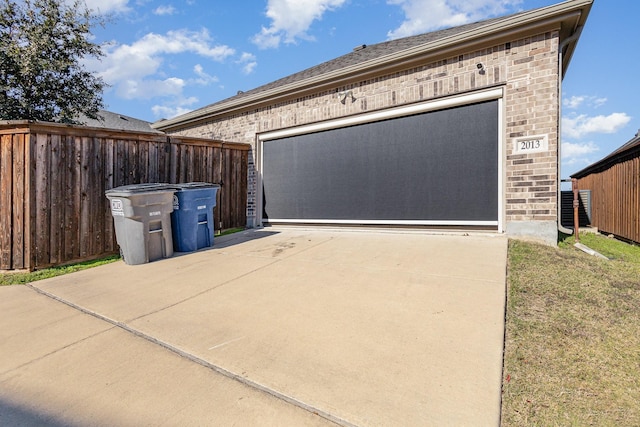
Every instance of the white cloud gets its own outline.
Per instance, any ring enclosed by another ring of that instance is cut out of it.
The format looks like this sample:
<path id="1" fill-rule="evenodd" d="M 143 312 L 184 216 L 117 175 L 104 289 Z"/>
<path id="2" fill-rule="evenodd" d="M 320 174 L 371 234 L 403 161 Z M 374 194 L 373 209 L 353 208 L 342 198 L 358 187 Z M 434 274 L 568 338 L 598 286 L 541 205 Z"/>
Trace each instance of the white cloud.
<path id="1" fill-rule="evenodd" d="M 141 86 L 144 79 L 160 73 L 160 69 L 166 55 L 179 54 L 186 52 L 217 61 L 222 61 L 236 52 L 225 45 L 212 45 L 210 36 L 206 30 L 198 32 L 191 32 L 186 30 L 168 31 L 165 35 L 149 33 L 130 45 L 126 44 L 107 46 L 105 50 L 106 56 L 100 61 L 94 61 L 89 64 L 109 84 L 116 87 L 118 93 L 133 93 L 132 87 Z M 165 92 L 160 91 L 157 95 L 161 95 Z M 127 86 L 120 89 L 120 85 Z M 173 93 L 172 89 L 169 93 Z"/>
<path id="2" fill-rule="evenodd" d="M 607 98 L 600 98 L 593 96 L 583 96 L 571 96 L 573 97 L 563 99 L 563 106 L 570 109 L 576 109 L 586 103 L 586 106 L 594 108 L 597 108 L 603 105 L 607 102 Z"/>
<path id="3" fill-rule="evenodd" d="M 87 7 L 95 13 L 102 14 L 117 13 L 121 13 L 128 12 L 130 9 L 128 5 L 128 0 L 85 0 Z"/>
<path id="4" fill-rule="evenodd" d="M 313 22 L 321 19 L 325 12 L 334 10 L 342 6 L 347 0 L 268 0 L 266 15 L 272 22 L 268 28 L 262 27 L 261 32 L 255 35 L 252 40 L 256 45 L 263 49 L 278 47 L 282 41 L 287 44 L 293 43 L 298 39 L 313 39 L 306 33 Z"/>
<path id="5" fill-rule="evenodd" d="M 176 13 L 177 11 L 173 6 L 169 5 L 161 5 L 163 6 L 159 6 L 152 12 L 156 15 L 164 16 L 165 15 L 172 15 Z"/>
<path id="6" fill-rule="evenodd" d="M 256 67 L 257 63 L 255 55 L 245 52 L 243 52 L 240 58 L 236 63 L 241 64 L 243 73 L 247 75 L 252 73 Z"/>
<path id="7" fill-rule="evenodd" d="M 593 142 L 580 143 L 562 142 L 562 159 L 573 159 L 579 157 L 583 157 L 589 154 L 599 151 L 599 147 Z"/>
<path id="8" fill-rule="evenodd" d="M 585 96 L 573 96 L 570 98 L 565 98 L 563 101 L 563 106 L 564 106 L 571 109 L 575 109 L 579 107 L 583 103 L 586 98 Z"/>
<path id="9" fill-rule="evenodd" d="M 193 110 L 194 109 L 190 107 L 199 101 L 196 97 L 191 97 L 187 98 L 179 98 L 165 104 L 161 105 L 155 105 L 152 107 L 152 111 L 155 117 L 159 119 L 164 118 L 169 119 L 180 115 L 185 114 Z"/>
<path id="10" fill-rule="evenodd" d="M 569 142 L 562 142 L 562 167 L 572 167 L 572 169 L 579 169 L 587 166 L 593 163 L 597 158 L 591 156 L 601 150 L 594 142 L 575 143 Z"/>
<path id="11" fill-rule="evenodd" d="M 199 77 L 193 81 L 194 83 L 205 86 L 220 80 L 215 76 L 210 75 L 204 71 L 204 68 L 199 64 L 194 65 L 194 73 Z"/>
<path id="12" fill-rule="evenodd" d="M 207 73 L 202 65 L 198 64 L 192 68 L 193 74 L 189 75 L 188 70 L 184 70 L 177 76 L 179 67 L 173 68 L 165 64 L 172 55 L 191 54 L 191 58 L 198 57 L 221 62 L 235 55 L 235 50 L 225 45 L 215 45 L 206 30 L 196 31 L 178 30 L 160 34 L 150 33 L 130 44 L 121 44 L 113 43 L 104 49 L 105 57 L 100 60 L 87 60 L 87 67 L 97 73 L 111 86 L 117 97 L 125 99 L 163 99 L 163 103 L 154 107 L 154 113 L 158 116 L 174 116 L 188 110 L 189 105 L 198 101 L 194 98 L 186 98 L 185 93 L 189 87 L 196 85 L 205 86 L 218 81 L 217 77 Z"/>
<path id="13" fill-rule="evenodd" d="M 579 139 L 588 134 L 599 133 L 611 134 L 616 132 L 626 125 L 632 118 L 625 113 L 613 113 L 607 116 L 602 115 L 591 117 L 584 114 L 571 116 L 562 118 L 562 130 L 563 135 L 572 138 Z"/>
<path id="14" fill-rule="evenodd" d="M 594 108 L 598 108 L 605 104 L 608 100 L 607 98 L 599 98 L 593 97 L 591 104 Z"/>
<path id="15" fill-rule="evenodd" d="M 185 86 L 185 80 L 178 78 L 172 77 L 162 80 L 151 79 L 149 80 L 126 80 L 120 83 L 116 89 L 118 96 L 125 99 L 149 99 L 160 96 L 177 96 L 181 94 Z"/>
<path id="16" fill-rule="evenodd" d="M 455 26 L 477 21 L 502 14 L 522 3 L 522 0 L 388 0 L 387 4 L 400 6 L 405 16 L 404 22 L 396 29 L 388 32 L 388 39 L 400 38 L 431 31 L 440 28 Z"/>
<path id="17" fill-rule="evenodd" d="M 253 73 L 257 65 L 257 62 L 252 62 L 245 64 L 242 68 L 242 72 L 246 75 Z"/>

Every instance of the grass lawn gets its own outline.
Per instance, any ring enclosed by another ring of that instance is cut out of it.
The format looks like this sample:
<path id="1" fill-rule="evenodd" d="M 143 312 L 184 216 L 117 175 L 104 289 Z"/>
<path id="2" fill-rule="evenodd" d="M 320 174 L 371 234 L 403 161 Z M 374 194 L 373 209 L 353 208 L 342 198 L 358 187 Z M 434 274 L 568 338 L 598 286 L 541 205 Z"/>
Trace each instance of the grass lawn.
<path id="1" fill-rule="evenodd" d="M 119 256 L 116 255 L 97 260 L 83 262 L 65 266 L 61 266 L 48 268 L 31 272 L 20 272 L 0 273 L 0 286 L 9 285 L 30 283 L 31 282 L 61 275 L 105 264 L 119 260 Z"/>
<path id="2" fill-rule="evenodd" d="M 503 383 L 502 426 L 640 426 L 640 248 L 604 236 L 582 233 L 580 242 L 608 257 L 611 261 L 603 260 L 573 248 L 573 237 L 567 238 L 556 248 L 511 240 L 509 245 L 506 338 Z"/>
<path id="3" fill-rule="evenodd" d="M 121 256 L 116 255 L 97 260 L 83 262 L 70 265 L 54 267 L 44 269 L 31 272 L 18 272 L 0 273 L 0 286 L 29 283 L 40 280 L 94 267 L 119 260 Z M 246 228 L 234 228 L 225 230 L 221 234 L 218 230 L 215 237 L 218 237 L 243 231 Z"/>

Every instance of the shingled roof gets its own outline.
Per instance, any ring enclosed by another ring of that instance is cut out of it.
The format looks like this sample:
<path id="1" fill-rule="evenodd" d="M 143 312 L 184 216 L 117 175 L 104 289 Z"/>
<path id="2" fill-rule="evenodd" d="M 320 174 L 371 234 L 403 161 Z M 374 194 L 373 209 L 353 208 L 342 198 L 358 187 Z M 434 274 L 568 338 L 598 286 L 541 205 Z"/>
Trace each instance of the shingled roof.
<path id="1" fill-rule="evenodd" d="M 388 41 L 371 45 L 361 45 L 345 55 L 244 92 L 240 92 L 236 95 L 175 118 L 160 121 L 153 124 L 153 128 L 164 129 L 200 120 L 207 116 L 239 108 L 279 96 L 286 92 L 300 91 L 304 86 L 319 88 L 319 83 L 336 85 L 339 79 L 345 80 L 352 75 L 359 75 L 368 70 L 374 70 L 418 56 L 439 51 L 447 47 L 489 36 L 494 36 L 521 27 L 554 19 L 562 22 L 561 40 L 575 33 L 576 27 L 583 25 L 593 0 L 570 0 L 555 5 L 490 19 L 428 33 Z M 565 52 L 563 70 L 567 68 L 575 45 L 575 41 Z M 576 11 L 587 11 L 576 15 Z"/>
<path id="2" fill-rule="evenodd" d="M 361 45 L 354 48 L 352 52 L 277 80 L 218 102 L 209 105 L 202 108 L 208 108 L 232 100 L 241 98 L 297 82 L 354 66 L 411 48 L 462 33 L 502 19 L 503 17 L 468 24 L 452 28 L 384 42 L 371 45 Z"/>
<path id="3" fill-rule="evenodd" d="M 101 118 L 100 120 L 92 119 L 85 116 L 79 119 L 83 124 L 84 126 L 100 128 L 114 129 L 118 130 L 142 132 L 164 133 L 151 127 L 151 123 L 143 120 L 104 110 L 100 110 L 98 114 Z"/>

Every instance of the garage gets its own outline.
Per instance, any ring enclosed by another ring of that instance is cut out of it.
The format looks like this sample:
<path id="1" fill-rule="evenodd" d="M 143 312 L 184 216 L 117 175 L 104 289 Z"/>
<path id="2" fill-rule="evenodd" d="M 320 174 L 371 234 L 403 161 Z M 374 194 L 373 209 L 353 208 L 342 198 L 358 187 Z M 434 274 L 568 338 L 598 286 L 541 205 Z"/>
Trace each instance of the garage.
<path id="1" fill-rule="evenodd" d="M 284 223 L 455 226 L 498 228 L 500 215 L 501 126 L 500 121 L 501 90 L 492 90 L 388 111 L 267 134 L 261 136 L 261 160 L 263 223 Z"/>
<path id="2" fill-rule="evenodd" d="M 168 133 L 252 144 L 252 150 L 248 160 L 247 227 L 260 227 L 266 224 L 323 224 L 338 225 L 411 226 L 452 230 L 485 230 L 556 246 L 561 212 L 559 197 L 561 146 L 562 83 L 592 5 L 593 0 L 574 0 L 500 17 L 373 44 L 358 44 L 350 52 L 188 113 L 156 123 L 155 127 Z"/>

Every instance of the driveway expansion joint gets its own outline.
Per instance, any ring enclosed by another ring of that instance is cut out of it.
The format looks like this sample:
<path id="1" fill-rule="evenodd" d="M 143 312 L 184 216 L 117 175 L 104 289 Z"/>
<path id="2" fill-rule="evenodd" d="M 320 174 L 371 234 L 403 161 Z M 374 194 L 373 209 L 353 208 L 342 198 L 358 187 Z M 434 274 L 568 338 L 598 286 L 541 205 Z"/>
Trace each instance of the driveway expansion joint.
<path id="1" fill-rule="evenodd" d="M 295 398 L 244 377 L 217 365 L 211 363 L 197 356 L 179 348 L 145 333 L 126 324 L 115 320 L 101 314 L 78 305 L 70 301 L 66 300 L 29 283 L 24 285 L 39 294 L 66 305 L 74 309 L 108 323 L 144 340 L 161 347 L 179 356 L 253 389 L 285 402 L 340 426 L 347 427 L 358 427 L 358 426 L 330 413 L 303 402 Z M 105 332 L 101 330 L 98 334 Z"/>
<path id="2" fill-rule="evenodd" d="M 128 320 L 130 322 L 132 322 L 158 313 L 199 297 L 207 293 L 221 288 L 247 276 L 251 275 L 263 269 L 267 268 L 285 260 L 295 255 L 296 254 L 292 254 L 282 257 L 278 257 L 272 256 L 273 260 L 274 261 L 259 267 L 207 289 L 176 302 Z M 313 245 L 300 251 L 300 253 L 321 245 L 327 242 L 325 241 L 321 241 Z"/>

